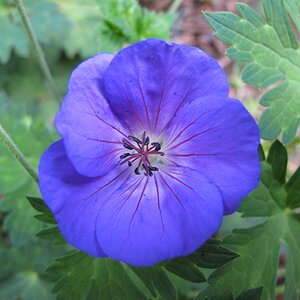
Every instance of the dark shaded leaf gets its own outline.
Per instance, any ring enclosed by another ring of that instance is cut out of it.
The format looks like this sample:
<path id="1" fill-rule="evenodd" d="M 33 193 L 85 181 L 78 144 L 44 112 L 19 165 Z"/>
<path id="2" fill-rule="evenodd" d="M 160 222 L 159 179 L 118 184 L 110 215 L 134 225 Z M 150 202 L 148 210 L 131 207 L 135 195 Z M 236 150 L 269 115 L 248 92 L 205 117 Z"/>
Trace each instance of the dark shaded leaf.
<path id="1" fill-rule="evenodd" d="M 273 176 L 276 179 L 282 184 L 285 182 L 286 178 L 286 171 L 288 158 L 287 155 L 287 151 L 283 145 L 277 140 L 272 144 L 272 145 L 269 151 L 267 162 L 272 166 L 272 170 Z"/>
<path id="2" fill-rule="evenodd" d="M 171 300 L 176 299 L 176 291 L 172 283 L 168 277 L 166 273 L 162 268 L 158 266 L 153 266 L 155 267 L 142 268 L 130 267 L 133 271 L 149 290 L 153 297 L 157 297 L 158 295 L 163 299 L 167 300 Z"/>
<path id="3" fill-rule="evenodd" d="M 98 299 L 142 299 L 140 300 L 147 299 L 136 286 L 127 274 L 122 264 L 116 261 L 109 259 L 98 259 L 78 251 L 73 251 L 65 256 L 56 260 L 47 270 L 51 275 L 55 276 L 58 280 L 55 285 L 53 291 L 56 295 L 57 299 L 65 300 Z"/>
<path id="4" fill-rule="evenodd" d="M 188 257 L 193 261 L 193 263 L 200 267 L 207 268 L 217 268 L 238 257 L 238 254 L 233 251 L 226 248 L 222 246 L 221 241 L 216 239 L 209 239 L 206 243 L 195 252 Z"/>
<path id="5" fill-rule="evenodd" d="M 286 185 L 286 190 L 288 194 L 287 199 L 287 200 L 289 207 L 294 208 L 298 208 L 300 205 L 300 167 L 299 167 L 289 180 L 287 184 Z"/>
<path id="6" fill-rule="evenodd" d="M 261 295 L 262 293 L 263 287 L 258 287 L 260 288 L 256 288 L 250 289 L 241 293 L 235 300 L 259 300 L 261 299 Z"/>

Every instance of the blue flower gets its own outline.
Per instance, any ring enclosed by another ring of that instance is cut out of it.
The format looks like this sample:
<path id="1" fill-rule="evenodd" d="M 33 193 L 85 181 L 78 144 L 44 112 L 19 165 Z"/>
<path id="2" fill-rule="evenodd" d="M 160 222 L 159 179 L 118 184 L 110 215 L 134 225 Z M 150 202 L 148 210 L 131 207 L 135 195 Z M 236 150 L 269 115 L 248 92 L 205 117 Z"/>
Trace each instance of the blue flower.
<path id="1" fill-rule="evenodd" d="M 148 266 L 173 257 L 186 255 L 194 251 L 218 230 L 224 214 L 234 213 L 243 198 L 259 183 L 260 167 L 257 150 L 259 143 L 259 131 L 256 123 L 240 102 L 228 97 L 229 87 L 225 74 L 216 61 L 197 48 L 151 39 L 126 47 L 117 54 L 99 54 L 85 61 L 75 69 L 69 82 L 68 91 L 56 119 L 56 128 L 63 138 L 49 147 L 42 157 L 39 167 L 39 181 L 41 193 L 45 201 L 54 214 L 63 235 L 71 245 L 94 256 L 101 257 L 107 256 L 137 266 Z"/>

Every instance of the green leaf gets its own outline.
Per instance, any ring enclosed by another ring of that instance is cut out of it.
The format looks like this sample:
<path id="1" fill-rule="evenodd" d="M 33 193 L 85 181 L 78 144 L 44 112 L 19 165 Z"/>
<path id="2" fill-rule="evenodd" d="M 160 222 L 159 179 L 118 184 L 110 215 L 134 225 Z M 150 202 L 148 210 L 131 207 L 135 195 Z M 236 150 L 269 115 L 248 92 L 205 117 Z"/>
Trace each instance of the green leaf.
<path id="1" fill-rule="evenodd" d="M 268 24 L 275 28 L 276 32 L 277 32 L 282 44 L 285 48 L 291 48 L 298 49 L 298 43 L 295 37 L 295 35 L 286 10 L 284 6 L 284 0 L 264 0 L 263 4 L 266 17 Z"/>
<path id="2" fill-rule="evenodd" d="M 153 266 L 155 267 L 141 268 L 130 267 L 131 269 L 144 284 L 149 290 L 153 297 L 157 297 L 158 294 L 162 299 L 171 300 L 176 299 L 176 291 L 172 283 L 162 268 L 158 266 Z"/>
<path id="3" fill-rule="evenodd" d="M 53 248 L 46 243 L 40 241 L 36 242 L 28 243 L 20 248 L 10 247 L 1 242 L 1 237 L 0 239 L 0 299 L 21 299 L 25 300 L 40 299 L 53 299 L 50 293 L 51 287 L 51 278 L 44 273 L 44 270 L 49 263 L 53 260 L 55 256 L 61 255 L 63 249 L 59 247 Z"/>
<path id="4" fill-rule="evenodd" d="M 84 58 L 89 57 L 98 52 L 115 52 L 127 45 L 149 37 L 155 37 L 163 39 L 170 39 L 171 31 L 176 15 L 175 13 L 162 13 L 152 12 L 142 8 L 137 0 L 112 0 L 108 1 L 94 0 L 90 0 L 83 2 L 79 0 L 73 1 L 63 0 L 61 1 L 55 0 L 60 9 L 68 18 L 72 24 L 71 29 L 63 41 L 63 46 L 68 57 L 73 57 L 77 54 Z"/>
<path id="5" fill-rule="evenodd" d="M 263 288 L 264 287 L 258 287 L 260 288 L 256 288 L 245 291 L 240 294 L 235 300 L 250 300 L 248 299 L 255 300 L 260 300 Z"/>
<path id="6" fill-rule="evenodd" d="M 289 207 L 293 208 L 297 208 L 300 207 L 300 167 L 299 167 L 289 180 L 287 184 L 286 185 L 286 190 L 288 194 L 287 199 L 287 200 Z"/>
<path id="7" fill-rule="evenodd" d="M 99 27 L 100 19 L 100 12 L 95 0 L 80 1 L 80 0 L 73 1 L 65 0 L 56 0 L 56 2 L 62 12 L 66 15 L 68 19 L 71 23 L 71 27 L 66 37 L 62 41 L 62 45 L 68 57 L 71 58 L 75 57 L 78 53 L 81 57 L 86 58 L 96 54 L 96 53 L 101 51 L 99 46 L 100 42 L 100 31 Z"/>
<path id="8" fill-rule="evenodd" d="M 203 274 L 195 265 L 192 261 L 188 259 L 183 257 L 184 258 L 178 258 L 171 260 L 167 261 L 164 265 L 164 268 L 178 276 L 186 280 L 194 283 L 198 283 L 205 282 L 206 280 L 205 276 Z"/>
<path id="9" fill-rule="evenodd" d="M 66 242 L 62 236 L 58 227 L 57 226 L 53 226 L 55 227 L 52 227 L 39 231 L 36 235 L 38 238 L 51 241 L 51 244 L 54 245 L 61 245 L 66 243 Z"/>
<path id="10" fill-rule="evenodd" d="M 121 263 L 108 259 L 97 259 L 78 251 L 74 251 L 63 257 L 58 259 L 49 267 L 47 271 L 58 279 L 53 290 L 56 295 L 57 299 L 69 300 L 90 299 L 95 299 L 94 296 L 97 295 L 97 297 L 101 296 L 101 299 L 147 299 L 136 286 L 128 275 Z"/>
<path id="11" fill-rule="evenodd" d="M 60 13 L 57 5 L 49 1 L 41 0 L 28 0 L 25 4 L 30 17 L 30 21 L 39 41 L 44 44 L 47 44 L 64 40 L 70 24 L 64 15 Z M 28 57 L 30 52 L 30 42 L 24 29 L 19 15 L 14 6 L 9 4 L 9 1 L 1 0 L 0 3 L 0 24 L 1 32 L 0 55 L 0 63 L 7 63 L 9 60 L 13 51 L 19 56 L 24 57 Z M 64 27 L 64 31 L 60 29 Z"/>
<path id="12" fill-rule="evenodd" d="M 33 208 L 42 213 L 43 214 L 36 215 L 35 218 L 36 218 L 40 221 L 51 224 L 57 224 L 57 223 L 52 213 L 45 203 L 42 199 L 37 197 L 33 197 L 27 196 L 28 201 L 29 201 Z"/>
<path id="13" fill-rule="evenodd" d="M 225 43 L 232 46 L 227 51 L 227 55 L 234 60 L 241 60 L 250 62 L 243 71 L 242 78 L 246 83 L 256 85 L 260 88 L 265 88 L 273 84 L 278 84 L 275 88 L 269 90 L 261 99 L 261 105 L 270 107 L 263 112 L 260 122 L 261 134 L 262 138 L 267 139 L 274 139 L 281 134 L 281 137 L 284 144 L 288 143 L 294 138 L 299 124 L 300 112 L 300 103 L 298 97 L 300 90 L 300 51 L 296 45 L 293 33 L 286 13 L 282 4 L 282 0 L 265 0 L 265 9 L 267 16 L 267 23 L 251 8 L 247 5 L 243 3 L 238 3 L 237 8 L 240 13 L 241 17 L 229 12 L 206 12 L 205 16 L 208 22 L 215 32 L 215 36 Z"/>
<path id="14" fill-rule="evenodd" d="M 31 208 L 29 204 L 26 200 L 25 196 L 27 192 L 33 193 L 37 193 L 37 189 L 36 184 L 29 178 L 28 181 L 12 193 L 4 195 L 4 200 L 0 202 L 0 211 L 9 213 L 4 220 L 4 229 L 8 231 L 10 240 L 12 244 L 18 247 L 22 246 L 28 242 L 35 240 L 35 234 L 43 228 L 41 223 L 34 219 L 35 211 Z M 1 174 L 7 174 L 6 172 Z"/>
<path id="15" fill-rule="evenodd" d="M 49 287 L 44 285 L 46 284 L 43 281 L 35 272 L 26 271 L 24 272 L 20 272 L 8 280 L 5 281 L 5 284 L 0 284 L 0 299 L 16 299 L 21 298 L 25 300 L 32 300 L 49 299 L 48 295 L 49 293 Z"/>
<path id="16" fill-rule="evenodd" d="M 288 158 L 287 151 L 283 145 L 278 141 L 275 141 L 272 145 L 269 151 L 268 159 L 268 163 L 272 166 L 272 170 L 273 176 L 276 179 L 281 183 L 285 183 L 286 177 L 286 171 Z"/>
<path id="17" fill-rule="evenodd" d="M 283 201 L 286 197 L 286 193 L 279 182 L 276 180 L 274 180 L 272 169 L 270 165 L 265 162 L 262 162 L 262 168 L 261 179 L 258 188 L 248 195 L 241 204 L 239 209 L 242 213 L 242 217 L 264 217 L 277 214 L 281 212 L 281 208 L 279 208 L 284 206 Z"/>
<path id="18" fill-rule="evenodd" d="M 171 30 L 175 20 L 176 14 L 172 12 L 159 13 L 142 8 L 137 0 L 115 0 L 105 1 L 97 0 L 101 14 L 100 23 L 100 47 L 109 51 L 115 51 L 127 45 L 150 37 L 164 39 L 169 39 L 171 34 Z"/>
<path id="19" fill-rule="evenodd" d="M 240 209 L 244 216 L 259 217 L 266 216 L 261 223 L 251 228 L 243 229 L 236 229 L 230 234 L 224 238 L 222 245 L 239 254 L 239 257 L 224 265 L 212 273 L 208 280 L 209 286 L 198 295 L 197 299 L 202 299 L 205 297 L 215 300 L 222 299 L 222 294 L 232 293 L 235 298 L 245 290 L 258 287 L 263 286 L 262 295 L 262 299 L 275 299 L 276 277 L 280 250 L 284 247 L 287 264 L 285 276 L 285 299 L 298 299 L 300 295 L 300 219 L 296 212 L 288 208 L 287 198 L 289 189 L 284 184 L 280 184 L 277 178 L 273 177 L 272 167 L 276 166 L 276 162 L 268 158 L 268 161 L 272 161 L 272 166 L 266 162 L 262 162 L 262 176 L 261 181 L 257 189 L 252 192 L 243 202 Z M 278 142 L 275 142 L 275 148 L 279 146 Z M 281 161 L 277 161 L 279 166 Z"/>
<path id="20" fill-rule="evenodd" d="M 285 7 L 286 7 L 292 19 L 297 27 L 300 33 L 300 2 L 297 0 L 284 0 Z"/>
<path id="21" fill-rule="evenodd" d="M 34 218 L 35 212 L 26 199 L 26 194 L 38 194 L 38 186 L 31 178 L 19 163 L 11 154 L 5 145 L 0 142 L 0 194 L 2 194 L 4 199 L 0 203 L 0 211 L 8 213 L 4 221 L 4 229 L 8 232 L 10 240 L 14 246 L 19 247 L 36 239 L 35 234 L 43 228 L 43 224 Z M 52 140 L 52 134 L 46 127 L 45 121 L 42 122 L 37 115 L 39 111 L 33 111 L 38 105 L 23 104 L 14 104 L 5 94 L 0 92 L 0 115 L 1 123 L 24 153 L 35 167 L 42 152 Z M 10 122 L 13 118 L 14 122 Z"/>
<path id="22" fill-rule="evenodd" d="M 214 239 L 209 239 L 207 242 L 191 255 L 186 258 L 190 259 L 196 265 L 203 268 L 217 268 L 223 265 L 236 258 L 238 255 L 237 253 L 222 246 L 220 240 Z"/>

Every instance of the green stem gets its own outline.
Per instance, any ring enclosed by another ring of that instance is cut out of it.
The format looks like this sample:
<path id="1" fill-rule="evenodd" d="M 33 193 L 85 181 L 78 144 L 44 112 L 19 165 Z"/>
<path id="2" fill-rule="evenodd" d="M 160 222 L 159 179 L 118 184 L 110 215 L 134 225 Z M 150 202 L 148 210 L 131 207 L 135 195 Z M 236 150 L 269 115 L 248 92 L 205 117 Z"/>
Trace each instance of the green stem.
<path id="1" fill-rule="evenodd" d="M 31 165 L 24 155 L 19 149 L 8 134 L 0 124 L 0 141 L 3 141 L 9 149 L 14 156 L 21 164 L 36 182 L 38 182 L 38 177 L 37 173 Z"/>
<path id="2" fill-rule="evenodd" d="M 59 102 L 61 98 L 54 80 L 51 74 L 49 67 L 45 58 L 45 55 L 38 41 L 33 29 L 29 18 L 24 6 L 23 1 L 24 0 L 15 0 L 15 4 L 21 16 L 23 23 L 24 26 L 36 52 L 38 59 L 39 64 L 41 69 L 49 83 L 54 95 Z"/>
<path id="3" fill-rule="evenodd" d="M 182 0 L 174 0 L 169 9 L 169 12 L 172 13 L 176 13 L 178 9 L 181 4 Z"/>

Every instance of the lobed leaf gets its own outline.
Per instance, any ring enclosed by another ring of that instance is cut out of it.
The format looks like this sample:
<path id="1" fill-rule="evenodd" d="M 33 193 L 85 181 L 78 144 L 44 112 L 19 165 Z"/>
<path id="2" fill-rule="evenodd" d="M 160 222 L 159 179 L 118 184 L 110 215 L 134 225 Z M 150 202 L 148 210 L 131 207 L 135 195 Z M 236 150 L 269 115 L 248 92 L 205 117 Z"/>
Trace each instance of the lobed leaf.
<path id="1" fill-rule="evenodd" d="M 128 275 L 121 263 L 108 259 L 97 259 L 78 251 L 73 251 L 65 256 L 56 260 L 47 270 L 50 274 L 58 278 L 53 290 L 56 295 L 56 299 L 61 299 L 65 300 L 70 299 L 74 300 L 85 299 L 97 299 L 101 294 L 101 299 L 147 299 L 143 294 L 136 286 Z"/>
<path id="2" fill-rule="evenodd" d="M 250 62 L 243 71 L 242 78 L 246 83 L 256 85 L 262 89 L 274 84 L 278 85 L 264 94 L 261 100 L 262 105 L 269 108 L 263 112 L 260 122 L 261 134 L 262 138 L 272 140 L 280 135 L 284 144 L 288 143 L 294 138 L 299 124 L 300 114 L 300 102 L 298 96 L 300 92 L 300 51 L 284 5 L 283 0 L 264 0 L 264 8 L 267 21 L 264 21 L 254 10 L 244 3 L 237 3 L 237 8 L 241 16 L 228 12 L 209 12 L 205 13 L 206 19 L 215 32 L 215 36 L 222 41 L 232 47 L 227 50 L 227 55 L 234 60 Z"/>
<path id="3" fill-rule="evenodd" d="M 297 0 L 284 0 L 285 7 L 286 7 L 292 19 L 297 27 L 300 33 L 300 2 Z"/>
<path id="4" fill-rule="evenodd" d="M 50 1 L 40 0 L 28 0 L 26 3 L 26 7 L 29 13 L 31 23 L 39 41 L 44 44 L 48 44 L 52 42 L 63 40 L 70 26 L 69 22 L 63 14 L 58 10 L 58 6 L 54 3 Z M 19 16 L 14 6 L 8 3 L 10 2 L 5 0 L 0 0 L 0 24 L 1 32 L 0 55 L 0 63 L 7 63 L 9 60 L 13 52 L 22 57 L 28 57 L 30 53 L 30 43 Z M 59 29 L 64 28 L 64 31 Z"/>
<path id="5" fill-rule="evenodd" d="M 283 246 L 285 250 L 284 252 L 287 262 L 285 277 L 285 299 L 298 299 L 300 295 L 300 237 L 298 233 L 300 230 L 300 219 L 298 214 L 289 207 L 288 196 L 294 193 L 295 184 L 298 180 L 298 176 L 297 171 L 286 185 L 282 182 L 282 176 L 279 176 L 281 183 L 278 180 L 278 176 L 273 171 L 275 169 L 285 174 L 282 170 L 282 166 L 286 164 L 285 159 L 274 160 L 273 153 L 285 154 L 280 143 L 276 141 L 273 145 L 266 162 L 262 162 L 262 174 L 261 181 L 257 189 L 252 192 L 243 202 L 240 209 L 244 217 L 267 217 L 259 224 L 253 227 L 245 229 L 236 229 L 230 234 L 224 238 L 222 245 L 239 254 L 237 258 L 219 268 L 211 274 L 208 280 L 209 286 L 198 295 L 197 299 L 211 299 L 215 300 L 222 299 L 222 295 L 231 293 L 235 297 L 247 289 L 263 286 L 261 299 L 275 299 L 275 294 L 278 259 Z"/>

